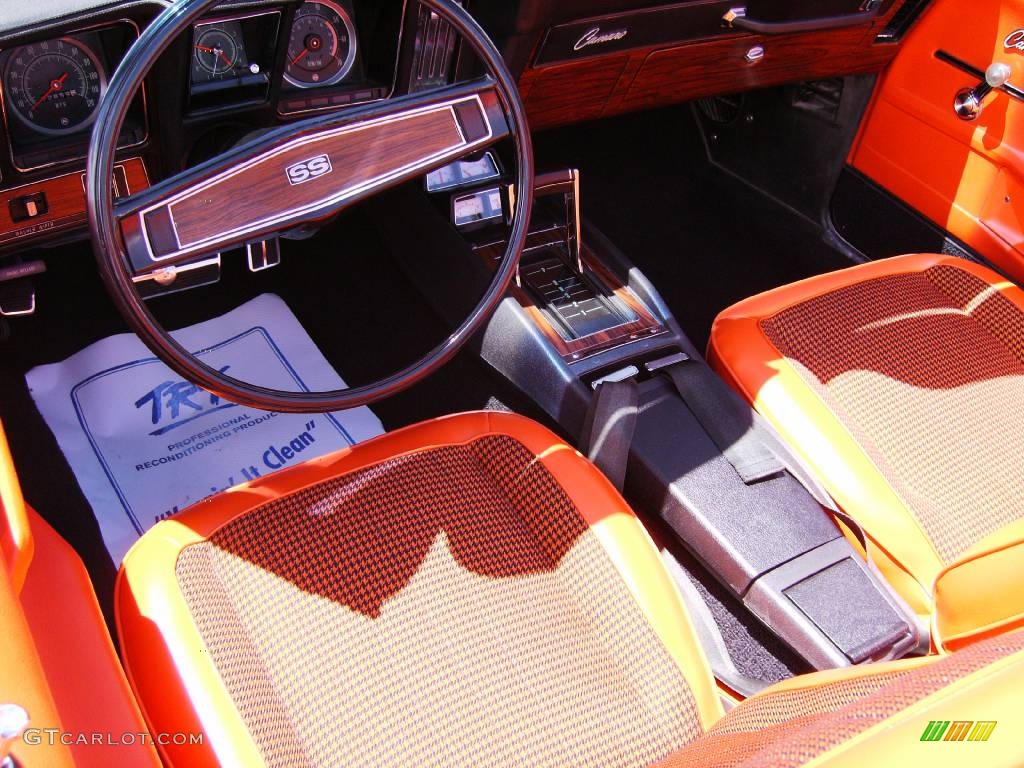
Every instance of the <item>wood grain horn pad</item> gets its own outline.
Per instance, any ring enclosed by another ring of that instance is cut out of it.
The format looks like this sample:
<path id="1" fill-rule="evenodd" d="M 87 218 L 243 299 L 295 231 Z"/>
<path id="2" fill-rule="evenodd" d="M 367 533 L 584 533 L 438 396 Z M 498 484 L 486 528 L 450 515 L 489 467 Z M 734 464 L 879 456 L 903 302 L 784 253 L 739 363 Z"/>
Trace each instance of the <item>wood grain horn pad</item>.
<path id="1" fill-rule="evenodd" d="M 406 99 L 367 118 L 310 130 L 308 124 L 297 124 L 289 137 L 256 143 L 173 178 L 153 188 L 143 200 L 119 211 L 122 232 L 133 268 L 139 273 L 162 268 L 195 255 L 234 246 L 303 222 L 319 219 L 378 191 L 431 170 L 508 134 L 495 91 L 489 89 L 446 100 L 410 106 Z"/>

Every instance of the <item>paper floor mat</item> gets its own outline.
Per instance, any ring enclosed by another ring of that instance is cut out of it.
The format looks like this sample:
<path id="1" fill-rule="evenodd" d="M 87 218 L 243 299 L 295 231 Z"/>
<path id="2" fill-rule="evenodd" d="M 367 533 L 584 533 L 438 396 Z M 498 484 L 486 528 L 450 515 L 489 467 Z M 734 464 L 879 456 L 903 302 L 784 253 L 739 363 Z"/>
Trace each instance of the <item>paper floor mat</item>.
<path id="1" fill-rule="evenodd" d="M 156 358 L 134 334 L 121 334 L 98 341 L 62 362 L 33 368 L 26 377 L 33 399 L 52 430 L 98 520 L 106 546 L 117 564 L 136 539 L 157 521 L 225 488 L 381 434 L 384 427 L 366 406 L 339 413 L 303 415 L 270 413 L 229 403 L 181 379 Z M 220 317 L 172 333 L 174 337 L 209 365 L 242 380 L 278 389 L 312 391 L 342 389 L 345 385 L 280 298 L 266 293 Z"/>

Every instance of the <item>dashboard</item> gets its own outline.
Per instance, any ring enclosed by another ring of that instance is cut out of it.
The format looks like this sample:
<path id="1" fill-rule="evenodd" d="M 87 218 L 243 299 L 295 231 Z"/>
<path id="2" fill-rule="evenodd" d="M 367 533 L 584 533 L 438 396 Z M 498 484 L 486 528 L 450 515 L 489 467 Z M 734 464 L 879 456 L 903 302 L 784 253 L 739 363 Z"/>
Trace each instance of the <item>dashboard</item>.
<path id="1" fill-rule="evenodd" d="M 746 11 L 761 31 L 734 28 L 722 20 L 737 3 L 729 0 L 461 0 L 497 44 L 517 81 L 534 130 L 631 111 L 793 82 L 880 71 L 895 55 L 902 38 L 930 0 L 747 0 Z M 152 70 L 126 116 L 112 185 L 116 195 L 128 195 L 225 151 L 251 135 L 305 117 L 421 90 L 477 74 L 471 56 L 462 56 L 454 31 L 414 0 L 226 0 L 168 47 Z M 0 258 L 28 247 L 45 246 L 85 236 L 84 159 L 98 104 L 119 62 L 144 27 L 165 7 L 165 0 L 66 0 L 59 18 L 39 18 L 31 0 L 5 4 L 0 34 Z M 854 21 L 837 27 L 808 24 L 815 19 Z"/>
<path id="2" fill-rule="evenodd" d="M 219 153 L 251 134 L 318 112 L 342 109 L 391 96 L 398 87 L 408 90 L 417 87 L 412 77 L 398 83 L 400 53 L 414 48 L 415 16 L 407 23 L 407 0 L 295 0 L 224 4 L 198 22 L 165 52 L 134 99 L 119 139 L 118 165 L 112 182 L 116 196 L 134 194 L 151 183 Z M 85 207 L 82 177 L 87 146 L 101 98 L 114 71 L 142 28 L 163 8 L 162 4 L 142 2 L 113 7 L 87 22 L 63 22 L 55 29 L 32 31 L 0 44 L 0 252 L 84 235 Z M 441 54 L 447 68 L 452 62 L 452 50 Z"/>

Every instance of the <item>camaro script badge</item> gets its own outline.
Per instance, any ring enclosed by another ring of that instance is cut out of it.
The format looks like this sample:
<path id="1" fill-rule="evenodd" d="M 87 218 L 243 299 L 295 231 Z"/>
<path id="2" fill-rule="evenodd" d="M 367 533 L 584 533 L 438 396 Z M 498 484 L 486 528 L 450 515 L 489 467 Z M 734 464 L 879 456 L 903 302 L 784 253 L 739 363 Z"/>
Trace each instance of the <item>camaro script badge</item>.
<path id="1" fill-rule="evenodd" d="M 1004 41 L 1004 49 L 1015 51 L 1019 53 L 1024 51 L 1024 29 L 1017 29 L 1009 34 Z"/>
<path id="2" fill-rule="evenodd" d="M 575 44 L 573 50 L 578 52 L 589 46 L 624 39 L 628 33 L 628 29 L 617 29 L 606 32 L 602 32 L 600 27 L 593 27 L 585 32 Z"/>
<path id="3" fill-rule="evenodd" d="M 285 169 L 288 180 L 291 185 L 301 184 L 331 172 L 332 168 L 329 156 L 321 154 L 289 166 Z"/>

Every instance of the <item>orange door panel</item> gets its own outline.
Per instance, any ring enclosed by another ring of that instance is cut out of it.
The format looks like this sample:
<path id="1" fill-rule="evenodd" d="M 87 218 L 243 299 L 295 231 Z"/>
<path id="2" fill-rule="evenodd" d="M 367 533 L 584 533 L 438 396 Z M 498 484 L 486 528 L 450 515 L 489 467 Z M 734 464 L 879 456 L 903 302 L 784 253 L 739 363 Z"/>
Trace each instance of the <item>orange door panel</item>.
<path id="1" fill-rule="evenodd" d="M 32 558 L 33 544 L 24 502 L 2 424 L 0 422 L 0 554 L 15 592 L 20 591 L 30 562 Z"/>
<path id="2" fill-rule="evenodd" d="M 980 81 L 940 56 L 943 52 L 981 71 L 994 62 L 1004 62 L 1012 68 L 1010 83 L 1024 88 L 1024 42 L 1024 0 L 934 0 L 881 80 L 871 108 L 851 156 L 851 165 L 992 261 L 1019 281 L 1024 280 L 1024 103 L 1000 91 L 987 96 L 981 116 L 969 123 L 954 114 L 954 98 L 960 89 L 976 86 Z"/>
<path id="3" fill-rule="evenodd" d="M 145 725 L 111 641 L 88 574 L 76 552 L 41 517 L 25 504 L 3 429 L 0 422 L 0 704 L 17 704 L 29 714 L 29 731 L 12 746 L 17 765 L 62 768 L 91 765 L 143 766 L 153 768 L 158 765 L 157 753 L 145 732 Z"/>

